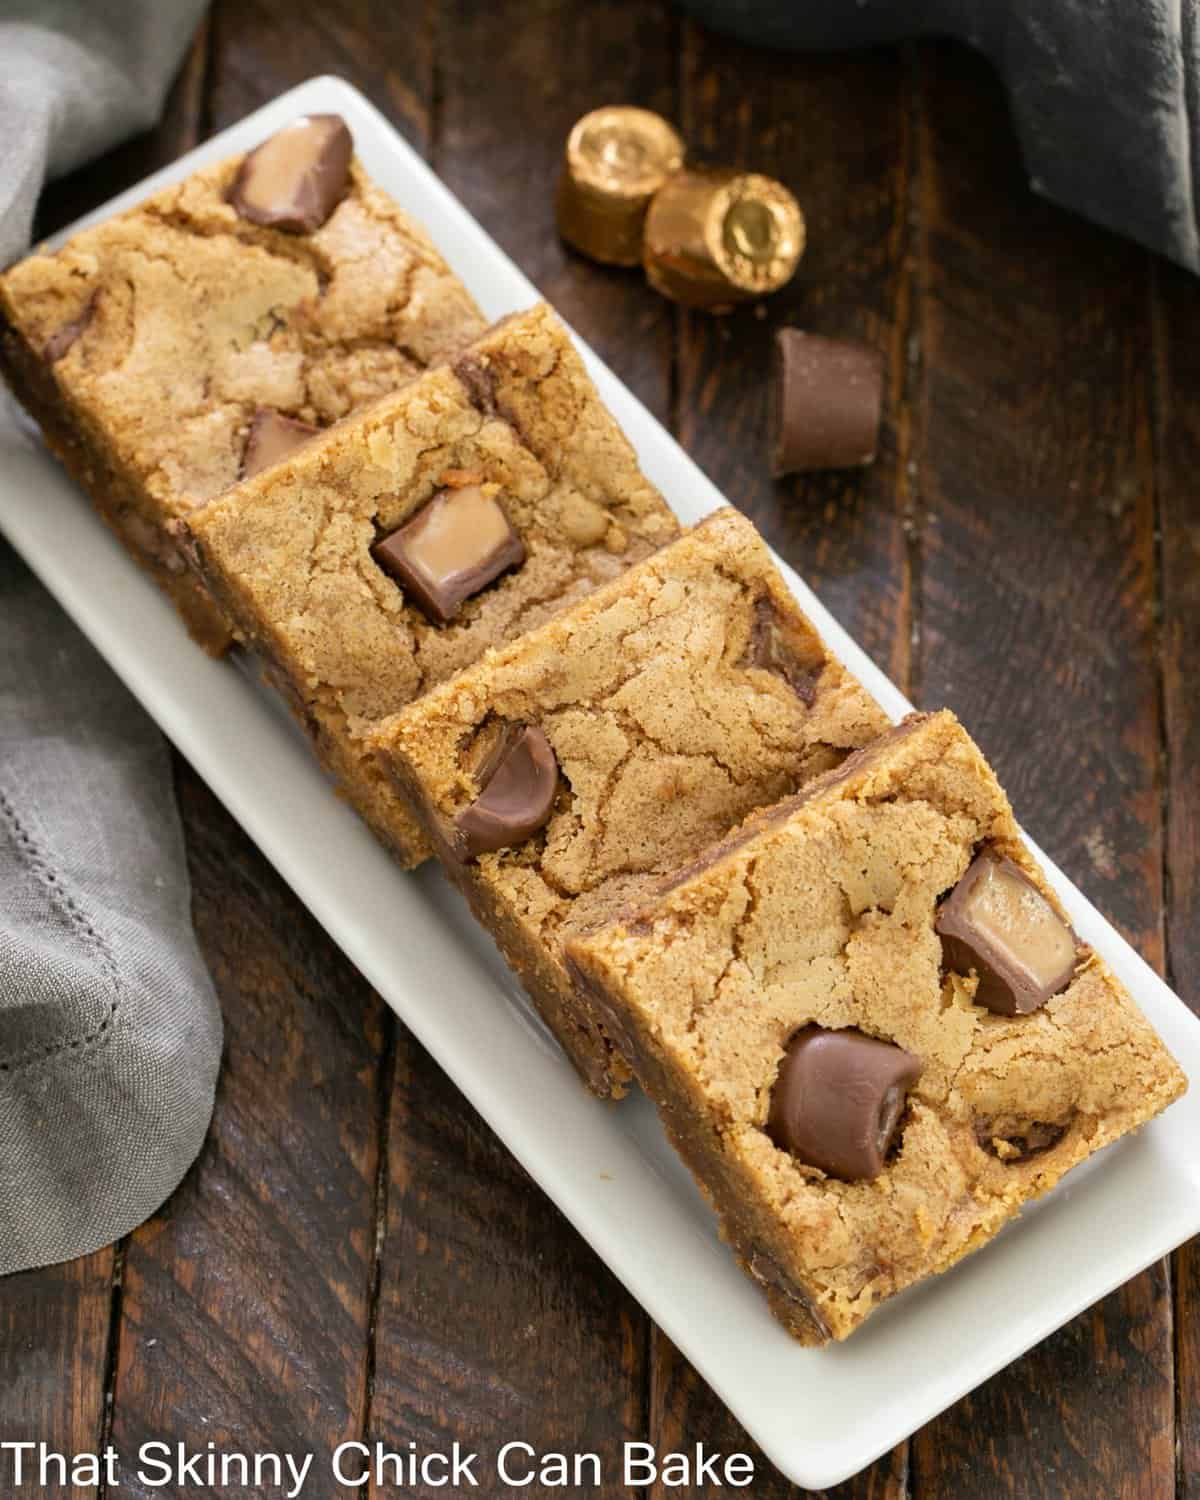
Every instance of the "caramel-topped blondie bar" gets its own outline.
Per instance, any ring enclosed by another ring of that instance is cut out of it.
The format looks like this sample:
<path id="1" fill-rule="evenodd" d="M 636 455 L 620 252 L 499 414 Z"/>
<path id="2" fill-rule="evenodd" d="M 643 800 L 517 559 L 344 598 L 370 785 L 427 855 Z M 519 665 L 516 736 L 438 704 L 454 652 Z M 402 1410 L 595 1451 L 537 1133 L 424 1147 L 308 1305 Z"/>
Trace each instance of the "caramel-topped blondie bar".
<path id="1" fill-rule="evenodd" d="M 678 525 L 602 402 L 560 321 L 542 305 L 502 322 L 448 366 L 433 370 L 292 452 L 291 456 L 194 511 L 180 530 L 185 552 L 248 644 L 256 647 L 355 805 L 407 864 L 425 857 L 425 842 L 406 806 L 363 746 L 367 730 L 494 646 L 534 627 L 677 535 Z"/>
<path id="2" fill-rule="evenodd" d="M 805 784 L 886 728 L 884 713 L 826 649 L 795 603 L 750 522 L 725 509 L 555 620 L 476 663 L 382 726 L 372 738 L 383 761 L 421 813 L 435 847 L 590 1086 L 601 1095 L 620 1093 L 628 1068 L 571 984 L 561 957 L 565 941 L 602 923 L 755 809 Z"/>
<path id="3" fill-rule="evenodd" d="M 637 909 L 567 945 L 569 965 L 660 1111 L 666 1128 L 719 1213 L 723 1233 L 789 1330 L 807 1344 L 846 1337 L 885 1298 L 966 1255 L 1082 1159 L 1154 1116 L 1185 1090 L 1185 1077 L 1102 959 L 1080 944 L 1017 831 L 1007 799 L 980 752 L 949 712 L 910 718 L 789 801 L 758 814 Z"/>
<path id="4" fill-rule="evenodd" d="M 337 116 L 298 120 L 249 154 L 205 168 L 110 220 L 78 233 L 59 252 L 36 252 L 0 276 L 0 367 L 15 393 L 41 425 L 48 443 L 124 541 L 174 598 L 198 639 L 215 651 L 228 642 L 226 626 L 178 555 L 166 525 L 317 430 L 396 386 L 482 333 L 485 321 L 419 225 L 407 218 L 353 160 L 350 133 Z"/>

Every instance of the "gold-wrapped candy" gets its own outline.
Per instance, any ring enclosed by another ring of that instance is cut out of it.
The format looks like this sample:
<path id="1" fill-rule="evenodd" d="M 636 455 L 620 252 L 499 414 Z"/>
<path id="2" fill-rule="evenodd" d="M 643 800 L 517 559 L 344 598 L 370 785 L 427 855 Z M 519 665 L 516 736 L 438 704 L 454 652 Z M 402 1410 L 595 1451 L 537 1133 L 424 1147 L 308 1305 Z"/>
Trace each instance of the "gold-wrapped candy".
<path id="1" fill-rule="evenodd" d="M 556 203 L 559 232 L 566 243 L 599 262 L 633 267 L 641 262 L 643 227 L 648 205 L 659 188 L 683 165 L 684 142 L 669 122 L 651 111 L 629 106 L 609 106 L 592 111 L 578 120 L 568 136 Z"/>
<path id="2" fill-rule="evenodd" d="M 660 292 L 682 304 L 718 312 L 778 290 L 791 279 L 805 247 L 805 223 L 798 202 L 784 186 L 770 177 L 727 169 L 705 170 L 682 170 L 665 183 L 652 201 L 645 222 L 643 260 L 648 281 Z"/>

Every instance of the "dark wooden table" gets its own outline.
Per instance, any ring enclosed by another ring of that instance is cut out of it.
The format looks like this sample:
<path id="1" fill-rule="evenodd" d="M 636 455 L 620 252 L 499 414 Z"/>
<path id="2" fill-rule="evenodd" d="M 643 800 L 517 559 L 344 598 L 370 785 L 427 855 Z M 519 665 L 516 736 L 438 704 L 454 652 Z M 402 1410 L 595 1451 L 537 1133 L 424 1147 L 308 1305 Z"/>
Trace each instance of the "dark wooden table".
<path id="1" fill-rule="evenodd" d="M 1026 188 L 1000 87 L 980 60 L 951 45 L 798 60 L 744 49 L 678 21 L 664 4 L 605 0 L 410 0 L 218 0 L 179 77 L 162 128 L 48 192 L 43 227 L 63 222 L 310 75 L 339 72 L 374 100 L 528 273 L 921 706 L 952 705 L 991 755 L 1027 826 L 1191 1004 L 1200 1002 L 1200 691 L 1200 283 L 1167 264 L 1036 199 Z M 195 1449 L 329 1451 L 348 1439 L 483 1449 L 518 1436 L 543 1449 L 602 1451 L 611 1460 L 601 1494 L 625 1495 L 615 1458 L 624 1439 L 755 1451 L 731 1418 L 330 942 L 184 762 L 177 785 L 189 841 L 197 928 L 224 1002 L 228 1042 L 214 1125 L 201 1159 L 164 1210 L 114 1251 L 0 1282 L 0 1439 L 40 1438 L 63 1450 L 119 1449 L 121 1495 L 176 1494 L 139 1485 L 128 1461 L 144 1440 L 183 1440 Z M 838 1492 L 859 1497 L 1200 1497 L 1200 1252 L 1192 1245 L 1113 1294 Z M 812 243 L 796 282 L 768 305 L 719 321 L 674 310 L 631 273 L 606 272 L 564 252 L 553 231 L 551 188 L 565 131 L 586 107 L 636 101 L 675 117 L 698 152 L 780 175 L 803 199 Z M 868 339 L 886 351 L 889 391 L 882 455 L 868 472 L 772 485 L 763 462 L 764 371 L 773 327 L 783 322 Z M 795 1493 L 760 1457 L 753 1496 Z"/>

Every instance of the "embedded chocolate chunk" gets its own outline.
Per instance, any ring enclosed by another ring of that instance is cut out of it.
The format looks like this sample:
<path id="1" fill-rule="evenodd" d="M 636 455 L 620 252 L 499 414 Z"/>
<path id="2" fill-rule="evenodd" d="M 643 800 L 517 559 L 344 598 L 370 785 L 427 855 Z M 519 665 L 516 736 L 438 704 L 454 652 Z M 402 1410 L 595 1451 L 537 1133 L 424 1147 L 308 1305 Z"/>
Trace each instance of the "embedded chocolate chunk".
<path id="1" fill-rule="evenodd" d="M 975 972 L 979 978 L 974 1002 L 997 1014 L 1011 1016 L 1032 1013 L 1069 984 L 1077 965 L 1077 941 L 1072 929 L 1016 863 L 987 850 L 978 855 L 940 908 L 935 926 L 942 939 L 944 967 L 964 975 Z"/>
<path id="2" fill-rule="evenodd" d="M 1070 1122 L 1048 1122 L 1005 1117 L 977 1119 L 974 1124 L 975 1138 L 981 1149 L 1005 1163 L 1015 1165 L 1032 1159 L 1054 1148 L 1062 1139 L 1070 1127 Z"/>
<path id="3" fill-rule="evenodd" d="M 861 466 L 872 463 L 876 455 L 882 403 L 883 363 L 881 353 L 863 345 L 824 338 L 795 328 L 782 328 L 776 334 L 771 401 L 770 464 L 775 478 L 798 472 Z"/>
<path id="4" fill-rule="evenodd" d="M 905 1106 L 907 1090 L 921 1076 L 922 1060 L 899 1046 L 873 1038 L 853 1028 L 832 1030 L 810 1023 L 795 1034 L 789 1042 L 771 1096 L 767 1130 L 776 1145 L 832 1177 L 848 1181 L 870 1181 L 879 1175 Z"/>
<path id="5" fill-rule="evenodd" d="M 255 414 L 250 427 L 242 459 L 241 478 L 248 479 L 285 458 L 319 431 L 317 427 L 286 416 L 271 408 L 259 408 Z"/>
<path id="6" fill-rule="evenodd" d="M 325 114 L 302 117 L 284 128 L 246 155 L 229 191 L 229 201 L 242 218 L 258 224 L 300 233 L 311 232 L 325 223 L 346 192 L 354 144 L 349 129 L 339 115 Z"/>
<path id="7" fill-rule="evenodd" d="M 440 491 L 414 518 L 376 544 L 372 553 L 380 567 L 395 577 L 432 622 L 446 624 L 455 618 L 465 600 L 480 591 L 505 571 L 524 562 L 527 552 L 496 498 L 479 484 Z"/>
<path id="8" fill-rule="evenodd" d="M 486 360 L 468 351 L 453 362 L 453 372 L 466 389 L 470 402 L 486 417 L 491 418 L 499 415 L 496 397 L 496 377 Z"/>
<path id="9" fill-rule="evenodd" d="M 479 772 L 480 794 L 456 819 L 455 828 L 459 849 L 467 858 L 505 848 L 524 841 L 547 824 L 558 785 L 558 762 L 545 732 L 533 726 L 510 725 Z"/>
<path id="10" fill-rule="evenodd" d="M 756 601 L 753 628 L 745 660 L 746 665 L 762 668 L 782 677 L 806 706 L 811 707 L 815 701 L 817 683 L 826 662 L 824 650 L 815 636 L 806 657 L 802 656 L 795 643 L 784 638 L 783 625 L 779 610 L 769 597 L 763 596 Z"/>
<path id="11" fill-rule="evenodd" d="M 64 357 L 89 325 L 95 313 L 98 293 L 93 292 L 77 317 L 63 324 L 52 334 L 43 347 L 42 356 L 46 363 L 53 364 Z"/>

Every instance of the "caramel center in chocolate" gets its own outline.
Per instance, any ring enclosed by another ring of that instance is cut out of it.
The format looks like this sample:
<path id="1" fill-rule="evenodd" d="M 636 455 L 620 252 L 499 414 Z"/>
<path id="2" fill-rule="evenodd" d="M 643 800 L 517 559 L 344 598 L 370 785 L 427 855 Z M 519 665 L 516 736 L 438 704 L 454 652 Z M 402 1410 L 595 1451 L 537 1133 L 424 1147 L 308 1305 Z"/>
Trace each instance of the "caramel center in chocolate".
<path id="1" fill-rule="evenodd" d="M 303 117 L 284 128 L 246 156 L 228 195 L 238 214 L 251 222 L 297 232 L 310 232 L 323 225 L 346 192 L 353 140 L 343 120 L 334 114 Z"/>
<path id="2" fill-rule="evenodd" d="M 502 509 L 494 498 L 485 494 L 478 485 L 455 490 L 441 502 L 428 507 L 409 534 L 407 550 L 410 563 L 433 584 L 476 566 L 508 540 L 510 527 Z"/>
<path id="3" fill-rule="evenodd" d="M 998 1014 L 1017 1015 L 1031 1013 L 1068 984 L 1076 966 L 1077 944 L 1073 931 L 1016 862 L 986 850 L 977 857 L 942 907 L 935 926 L 942 937 L 946 966 L 964 974 L 973 970 L 979 975 L 975 1002 Z"/>
<path id="4" fill-rule="evenodd" d="M 1013 964 L 1024 968 L 1033 983 L 1040 987 L 1053 982 L 1074 962 L 1075 944 L 1069 931 L 1042 894 L 1012 867 L 990 861 L 984 873 L 969 892 L 960 909 L 962 914 L 978 931 L 985 932 L 996 946 L 1004 948 Z"/>
<path id="5" fill-rule="evenodd" d="M 474 484 L 441 491 L 413 519 L 375 545 L 375 560 L 401 583 L 431 621 L 442 624 L 451 622 L 467 598 L 477 593 L 507 569 L 525 561 L 525 550 L 491 487 Z"/>

